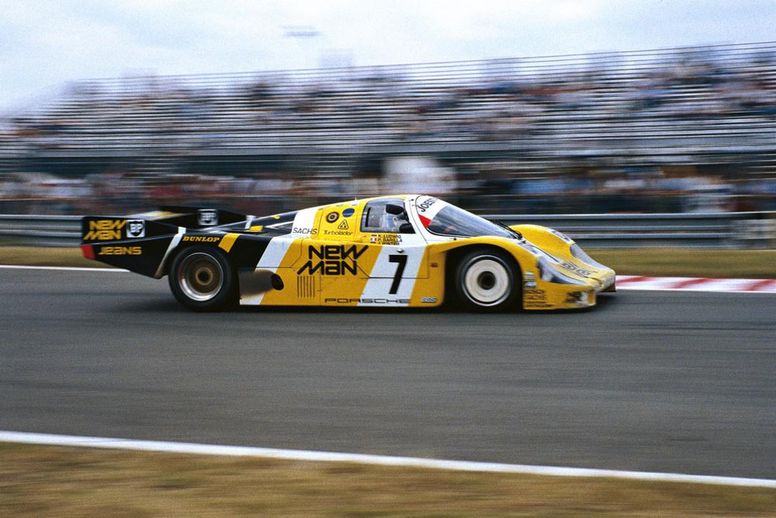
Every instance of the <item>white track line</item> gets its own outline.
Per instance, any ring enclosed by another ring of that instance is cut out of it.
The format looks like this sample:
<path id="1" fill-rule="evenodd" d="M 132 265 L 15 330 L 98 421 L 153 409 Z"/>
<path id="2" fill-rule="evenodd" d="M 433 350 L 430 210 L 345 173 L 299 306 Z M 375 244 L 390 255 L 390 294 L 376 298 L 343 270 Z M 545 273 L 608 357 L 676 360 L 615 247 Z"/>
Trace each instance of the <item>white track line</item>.
<path id="1" fill-rule="evenodd" d="M 84 271 L 99 272 L 122 273 L 126 273 L 130 270 L 114 268 L 102 268 L 80 267 L 71 267 L 49 266 L 40 266 L 18 265 L 0 265 L 0 269 L 15 269 L 38 270 L 70 271 Z"/>
<path id="2" fill-rule="evenodd" d="M 364 464 L 461 471 L 503 473 L 547 476 L 628 479 L 635 480 L 771 488 L 776 489 L 776 480 L 765 479 L 613 470 L 462 461 L 362 454 L 217 445 L 205 444 L 140 440 L 0 431 L 0 442 L 40 445 L 113 449 L 207 455 L 267 458 L 319 462 L 348 462 Z"/>

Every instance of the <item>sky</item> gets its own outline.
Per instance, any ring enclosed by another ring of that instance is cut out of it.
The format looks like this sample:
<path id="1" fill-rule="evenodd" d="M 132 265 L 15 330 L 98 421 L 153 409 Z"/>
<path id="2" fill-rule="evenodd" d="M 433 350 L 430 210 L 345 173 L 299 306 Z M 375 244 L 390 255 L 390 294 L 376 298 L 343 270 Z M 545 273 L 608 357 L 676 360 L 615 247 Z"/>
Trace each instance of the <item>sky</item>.
<path id="1" fill-rule="evenodd" d="M 776 41 L 776 0 L 317 0 L 0 0 L 0 113 L 11 113 L 57 94 L 69 81 L 151 73 L 159 75 L 313 68 L 326 64 L 376 65 L 551 55 L 605 51 L 641 50 L 704 44 Z"/>

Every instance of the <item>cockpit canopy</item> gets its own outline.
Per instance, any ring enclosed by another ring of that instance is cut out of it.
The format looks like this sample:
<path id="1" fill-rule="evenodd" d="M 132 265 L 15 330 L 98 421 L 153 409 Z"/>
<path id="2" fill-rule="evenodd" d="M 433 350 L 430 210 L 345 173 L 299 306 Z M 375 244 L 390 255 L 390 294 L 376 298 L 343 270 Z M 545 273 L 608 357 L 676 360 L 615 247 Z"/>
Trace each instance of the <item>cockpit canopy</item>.
<path id="1" fill-rule="evenodd" d="M 414 228 L 410 222 L 405 207 L 404 200 L 397 198 L 382 198 L 370 201 L 365 205 L 362 217 L 361 232 L 394 233 L 415 233 Z"/>
<path id="2" fill-rule="evenodd" d="M 492 222 L 463 209 L 433 197 L 422 196 L 417 198 L 415 205 L 421 223 L 430 233 L 441 236 L 458 237 L 493 236 L 511 238 L 515 238 L 515 233 L 509 229 Z"/>

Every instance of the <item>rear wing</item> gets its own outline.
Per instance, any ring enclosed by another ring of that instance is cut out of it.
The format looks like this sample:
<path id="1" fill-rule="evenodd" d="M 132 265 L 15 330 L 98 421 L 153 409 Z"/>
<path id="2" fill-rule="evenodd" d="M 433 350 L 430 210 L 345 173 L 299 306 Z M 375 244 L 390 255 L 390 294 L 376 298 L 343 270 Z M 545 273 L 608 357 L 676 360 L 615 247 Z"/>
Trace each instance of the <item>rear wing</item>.
<path id="1" fill-rule="evenodd" d="M 178 233 L 180 227 L 190 230 L 196 230 L 245 221 L 248 216 L 226 210 L 214 209 L 168 206 L 156 211 L 126 216 L 89 216 L 82 218 L 82 243 L 89 243 L 99 241 L 111 241 L 130 240 L 163 236 Z"/>
<path id="2" fill-rule="evenodd" d="M 200 229 L 245 221 L 249 217 L 246 215 L 221 209 L 204 208 L 200 208 L 180 206 L 164 206 L 160 211 L 153 213 L 148 213 L 155 215 L 154 220 L 158 221 L 162 221 L 168 224 L 185 227 L 188 229 Z"/>
<path id="3" fill-rule="evenodd" d="M 179 226 L 163 222 L 143 219 L 138 216 L 87 216 L 82 218 L 81 227 L 82 243 L 95 243 L 111 241 L 134 240 L 176 234 Z"/>
<path id="4" fill-rule="evenodd" d="M 95 260 L 121 268 L 125 268 L 141 274 L 158 278 L 164 274 L 168 257 L 182 239 L 184 233 L 193 230 L 207 229 L 221 225 L 245 221 L 245 216 L 232 212 L 214 209 L 203 209 L 179 207 L 164 207 L 163 210 L 127 216 L 87 216 L 81 219 L 81 250 L 85 258 Z M 208 238 L 218 240 L 223 232 L 216 232 L 215 236 Z"/>

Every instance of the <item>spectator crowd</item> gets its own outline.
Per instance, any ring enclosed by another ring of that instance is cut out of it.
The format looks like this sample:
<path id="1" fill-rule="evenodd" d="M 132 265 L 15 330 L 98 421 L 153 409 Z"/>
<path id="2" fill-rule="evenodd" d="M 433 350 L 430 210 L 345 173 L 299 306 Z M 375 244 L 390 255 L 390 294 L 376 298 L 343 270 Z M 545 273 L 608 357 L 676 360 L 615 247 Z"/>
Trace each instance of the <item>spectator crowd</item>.
<path id="1" fill-rule="evenodd" d="M 395 191 L 388 164 L 397 157 L 416 156 L 439 163 L 449 177 L 441 194 L 469 208 L 485 211 L 576 212 L 731 210 L 776 210 L 776 43 L 763 43 L 664 50 L 434 64 L 172 77 L 137 77 L 77 82 L 60 95 L 0 119 L 0 212 L 74 212 L 139 210 L 166 203 L 221 204 L 254 212 L 289 208 L 356 195 L 380 194 Z M 422 172 L 418 172 L 414 190 L 425 191 Z"/>

